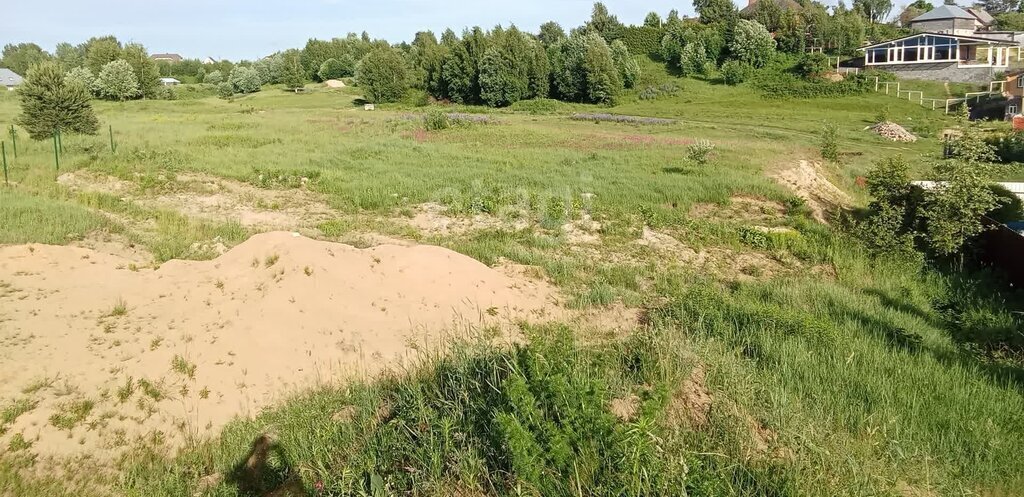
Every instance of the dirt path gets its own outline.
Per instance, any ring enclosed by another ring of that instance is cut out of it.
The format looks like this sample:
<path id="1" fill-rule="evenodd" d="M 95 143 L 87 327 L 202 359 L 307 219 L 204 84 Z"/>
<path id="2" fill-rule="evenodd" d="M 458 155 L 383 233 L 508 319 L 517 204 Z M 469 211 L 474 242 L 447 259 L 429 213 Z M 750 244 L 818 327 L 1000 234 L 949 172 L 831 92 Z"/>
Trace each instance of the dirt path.
<path id="1" fill-rule="evenodd" d="M 452 330 L 558 317 L 554 290 L 538 280 L 506 275 L 470 258 L 442 248 L 422 245 L 407 247 L 385 245 L 361 250 L 343 244 L 315 241 L 286 231 L 257 235 L 211 262 L 170 261 L 156 270 L 134 270 L 124 258 L 81 247 L 30 245 L 0 247 L 0 406 L 21 405 L 25 411 L 0 430 L 0 447 L 6 447 L 11 437 L 21 434 L 38 454 L 69 455 L 85 451 L 112 454 L 136 437 L 160 431 L 171 446 L 191 435 L 209 435 L 237 415 L 250 414 L 296 389 L 352 375 L 377 372 L 410 356 L 414 347 L 435 346 Z"/>

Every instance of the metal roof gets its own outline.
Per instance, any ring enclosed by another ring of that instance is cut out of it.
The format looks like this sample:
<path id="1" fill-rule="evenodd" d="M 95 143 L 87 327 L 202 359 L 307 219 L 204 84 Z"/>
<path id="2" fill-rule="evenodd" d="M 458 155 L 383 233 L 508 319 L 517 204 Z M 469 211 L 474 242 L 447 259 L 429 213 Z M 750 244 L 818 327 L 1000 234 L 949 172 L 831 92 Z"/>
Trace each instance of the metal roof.
<path id="1" fill-rule="evenodd" d="M 930 32 L 922 32 L 898 38 L 884 41 L 860 47 L 858 50 L 863 50 L 883 46 L 900 41 L 912 38 L 924 36 L 931 36 L 953 38 L 959 41 L 963 40 L 973 42 L 984 42 L 992 45 L 1017 46 L 1018 44 L 1013 42 L 981 36 L 970 36 Z"/>
<path id="2" fill-rule="evenodd" d="M 19 75 L 8 69 L 4 68 L 0 68 L 0 86 L 17 86 L 23 83 L 23 78 Z"/>
<path id="3" fill-rule="evenodd" d="M 910 22 L 911 24 L 915 22 L 954 19 L 968 19 L 973 20 L 977 18 L 962 8 L 955 5 L 946 5 L 944 4 L 914 18 Z"/>

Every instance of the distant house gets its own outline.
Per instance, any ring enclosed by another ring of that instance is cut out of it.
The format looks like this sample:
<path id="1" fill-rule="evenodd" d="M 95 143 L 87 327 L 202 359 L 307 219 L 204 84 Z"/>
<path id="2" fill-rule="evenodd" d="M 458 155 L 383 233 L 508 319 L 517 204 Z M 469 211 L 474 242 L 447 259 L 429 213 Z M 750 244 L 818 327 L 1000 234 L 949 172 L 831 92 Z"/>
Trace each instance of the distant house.
<path id="1" fill-rule="evenodd" d="M 1024 70 L 1019 70 L 1008 73 L 1005 77 L 1002 94 L 1006 99 L 1004 110 L 1004 119 L 1010 120 L 1016 115 L 1022 113 L 1022 97 L 1024 97 Z"/>
<path id="2" fill-rule="evenodd" d="M 864 52 L 864 67 L 893 72 L 901 78 L 976 83 L 988 83 L 994 79 L 997 71 L 1004 71 L 1009 67 L 1011 60 L 1019 60 L 1021 47 L 1018 42 L 994 36 L 966 35 L 949 33 L 925 32 L 873 44 L 861 48 Z"/>
<path id="3" fill-rule="evenodd" d="M 211 57 L 205 57 L 207 58 L 203 59 L 202 63 L 207 65 L 214 64 L 217 62 L 216 60 Z"/>
<path id="4" fill-rule="evenodd" d="M 21 76 L 6 68 L 0 68 L 0 85 L 4 86 L 8 91 L 12 91 L 18 86 L 22 84 L 24 80 Z"/>
<path id="5" fill-rule="evenodd" d="M 174 78 L 164 77 L 159 79 L 160 83 L 164 86 L 175 86 L 181 84 L 181 82 Z"/>
<path id="6" fill-rule="evenodd" d="M 163 53 L 159 54 L 155 54 L 151 55 L 151 59 L 155 61 L 175 62 L 180 62 L 184 59 L 181 55 L 174 53 Z"/>
<path id="7" fill-rule="evenodd" d="M 973 35 L 980 31 L 989 30 L 995 23 L 994 18 L 982 9 L 973 7 L 965 9 L 953 4 L 946 4 L 937 7 L 910 20 L 908 27 L 914 30 L 926 32 L 961 35 Z"/>

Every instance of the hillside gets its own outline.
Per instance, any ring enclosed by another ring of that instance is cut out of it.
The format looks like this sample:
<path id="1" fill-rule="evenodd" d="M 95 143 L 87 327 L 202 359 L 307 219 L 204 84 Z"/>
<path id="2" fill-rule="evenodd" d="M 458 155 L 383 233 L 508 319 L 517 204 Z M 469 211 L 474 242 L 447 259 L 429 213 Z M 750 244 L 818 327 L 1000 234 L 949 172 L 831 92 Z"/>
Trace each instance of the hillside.
<path id="1" fill-rule="evenodd" d="M 806 100 L 767 100 L 753 87 L 674 77 L 651 61 L 640 84 L 611 107 L 525 100 L 503 109 L 404 102 L 364 111 L 359 88 L 324 89 L 299 94 L 272 89 L 228 101 L 200 95 L 175 101 L 94 102 L 111 136 L 66 136 L 58 172 L 51 143 L 20 139 L 10 170 L 12 186 L 0 190 L 0 249 L 25 260 L 0 264 L 0 302 L 17 313 L 0 321 L 0 363 L 21 365 L 5 370 L 0 431 L 0 486 L 12 495 L 858 495 L 1013 495 L 1024 481 L 1024 398 L 1019 361 L 977 353 L 976 340 L 1022 308 L 1018 295 L 919 259 L 872 255 L 844 226 L 845 216 L 868 203 L 861 178 L 876 160 L 901 153 L 919 171 L 942 154 L 940 132 L 957 124 L 953 118 L 880 93 Z M 151 358 L 152 363 L 113 362 L 97 382 L 36 370 L 22 355 L 44 346 L 75 356 L 45 330 L 24 332 L 46 302 L 75 292 L 88 302 L 58 321 L 74 333 L 78 319 L 97 357 Z M 285 386 L 275 382 L 306 353 L 308 372 L 360 364 L 343 382 L 328 374 Z M 896 144 L 864 129 L 882 109 L 921 139 Z M 448 334 L 403 335 L 421 319 L 435 330 L 451 309 L 465 319 Z M 820 159 L 823 123 L 838 126 L 840 160 Z M 123 283 L 120 295 L 90 292 L 70 276 Z M 616 123 L 575 113 L 667 118 L 672 124 Z M 461 112 L 449 129 L 426 130 L 424 114 Z M 7 127 L 19 112 L 17 99 L 0 91 L 0 123 Z M 394 289 L 397 299 L 385 302 L 357 283 L 368 278 Z M 464 303 L 430 294 L 442 282 L 467 294 Z M 258 366 L 293 337 L 305 345 L 281 348 L 288 362 Z M 714 146 L 706 164 L 692 158 L 691 146 L 706 141 Z M 82 450 L 47 452 L 54 436 L 74 441 Z M 300 232 L 302 243 L 293 247 L 266 233 Z M 645 87 L 677 86 L 652 100 L 637 97 Z M 135 438 L 123 423 L 164 430 Z M 343 343 L 330 333 L 357 330 L 363 340 Z M 429 253 L 410 264 L 380 254 Z M 403 296 L 422 301 L 430 313 L 401 307 Z M 205 308 L 236 295 L 223 317 Z M 315 316 L 318 328 L 299 331 L 302 315 Z M 139 380 L 166 387 L 154 396 Z"/>

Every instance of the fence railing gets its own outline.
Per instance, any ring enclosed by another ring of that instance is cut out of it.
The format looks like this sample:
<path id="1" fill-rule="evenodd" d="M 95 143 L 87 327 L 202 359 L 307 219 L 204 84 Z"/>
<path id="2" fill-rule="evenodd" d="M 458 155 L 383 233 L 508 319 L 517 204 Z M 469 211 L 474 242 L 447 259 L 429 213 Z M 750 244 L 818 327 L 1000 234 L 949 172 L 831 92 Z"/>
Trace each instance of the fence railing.
<path id="1" fill-rule="evenodd" d="M 880 81 L 880 77 L 875 77 L 875 91 L 893 95 L 900 99 L 906 96 L 907 101 L 915 101 L 920 105 L 929 107 L 933 110 L 938 110 L 938 103 L 942 102 L 943 113 L 949 114 L 951 107 L 961 103 L 969 103 L 972 98 L 976 104 L 983 98 L 991 98 L 995 96 L 1001 96 L 1006 81 L 990 81 L 988 91 L 972 92 L 965 93 L 963 97 L 941 99 L 924 97 L 923 91 L 915 90 L 906 90 L 901 88 L 901 82 L 890 82 Z M 929 104 L 925 104 L 926 100 Z"/>

